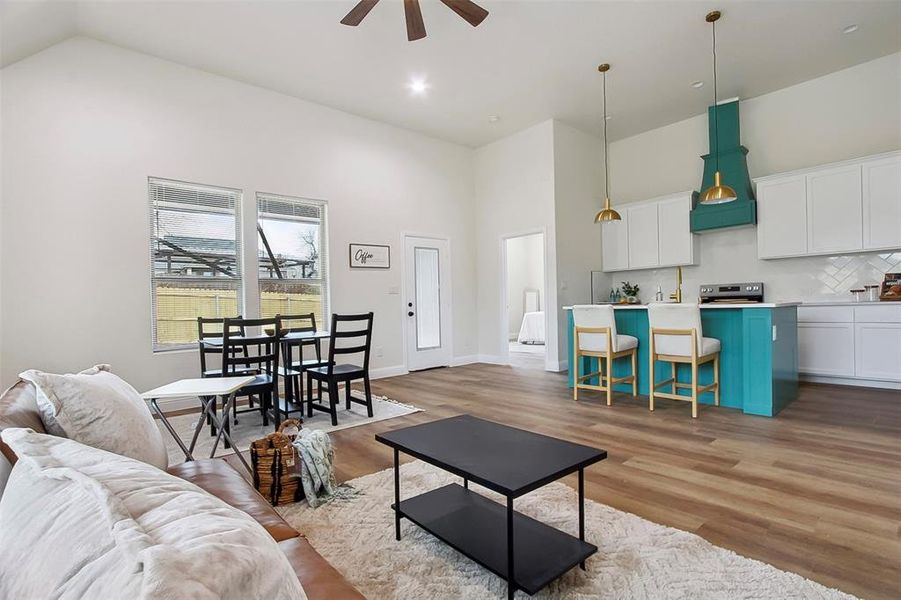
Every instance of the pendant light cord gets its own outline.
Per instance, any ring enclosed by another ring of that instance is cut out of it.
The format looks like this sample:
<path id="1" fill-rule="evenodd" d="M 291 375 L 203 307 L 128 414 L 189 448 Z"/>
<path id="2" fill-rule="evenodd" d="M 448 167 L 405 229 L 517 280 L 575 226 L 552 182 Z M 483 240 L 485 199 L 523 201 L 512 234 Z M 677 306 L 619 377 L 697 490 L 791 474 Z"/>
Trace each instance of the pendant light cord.
<path id="1" fill-rule="evenodd" d="M 716 171 L 719 172 L 718 151 L 718 145 L 719 141 L 718 136 L 718 121 L 717 88 L 717 70 L 716 47 L 716 20 L 712 22 L 713 29 L 712 41 L 713 59 L 713 77 L 714 99 L 714 146 Z"/>
<path id="2" fill-rule="evenodd" d="M 603 74 L 603 124 L 604 146 L 605 179 L 605 203 L 609 198 L 609 161 L 608 152 L 607 135 L 606 90 L 606 70 Z"/>

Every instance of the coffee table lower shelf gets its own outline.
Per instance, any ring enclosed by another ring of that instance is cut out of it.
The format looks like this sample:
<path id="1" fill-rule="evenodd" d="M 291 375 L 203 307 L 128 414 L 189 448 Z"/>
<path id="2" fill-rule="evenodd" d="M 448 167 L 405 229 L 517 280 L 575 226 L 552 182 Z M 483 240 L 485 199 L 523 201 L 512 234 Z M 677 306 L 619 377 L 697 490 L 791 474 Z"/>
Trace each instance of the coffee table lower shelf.
<path id="1" fill-rule="evenodd" d="M 451 484 L 403 501 L 400 505 L 402 515 L 455 549 L 506 580 L 511 581 L 507 571 L 506 507 L 457 484 Z M 513 586 L 531 595 L 536 593 L 562 574 L 575 567 L 597 551 L 596 546 L 514 511 L 513 519 L 514 561 L 515 576 L 512 580 Z"/>

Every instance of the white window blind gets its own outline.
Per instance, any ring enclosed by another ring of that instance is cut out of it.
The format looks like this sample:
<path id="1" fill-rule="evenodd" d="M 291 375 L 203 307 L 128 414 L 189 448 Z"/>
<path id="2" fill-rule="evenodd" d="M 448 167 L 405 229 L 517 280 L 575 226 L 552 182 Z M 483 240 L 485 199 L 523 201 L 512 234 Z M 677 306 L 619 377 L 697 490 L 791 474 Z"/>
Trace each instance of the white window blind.
<path id="1" fill-rule="evenodd" d="M 322 201 L 259 193 L 257 197 L 258 212 L 259 272 L 261 316 L 265 318 L 277 315 L 293 315 L 314 313 L 318 329 L 329 328 L 329 310 L 327 222 L 327 204 Z"/>
<path id="2" fill-rule="evenodd" d="M 151 227 L 151 267 L 154 350 L 165 350 L 185 347 L 197 341 L 197 317 L 234 317 L 241 312 L 241 274 L 239 220 L 240 190 L 201 185 L 149 177 L 149 188 Z"/>

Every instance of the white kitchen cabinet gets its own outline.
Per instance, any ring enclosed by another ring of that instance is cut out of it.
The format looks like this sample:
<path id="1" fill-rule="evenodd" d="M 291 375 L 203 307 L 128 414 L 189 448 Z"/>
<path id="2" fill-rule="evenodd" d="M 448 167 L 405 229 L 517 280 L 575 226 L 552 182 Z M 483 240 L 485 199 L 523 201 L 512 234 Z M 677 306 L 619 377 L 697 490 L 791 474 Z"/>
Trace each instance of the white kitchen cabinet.
<path id="1" fill-rule="evenodd" d="M 756 179 L 758 222 L 758 257 L 764 259 L 876 250 L 901 250 L 901 150 L 888 153 Z"/>
<path id="2" fill-rule="evenodd" d="M 627 211 L 623 210 L 621 214 L 624 220 L 605 222 L 601 224 L 602 231 L 603 271 L 620 271 L 629 269 L 629 257 L 628 238 Z"/>
<path id="3" fill-rule="evenodd" d="M 864 162 L 862 183 L 863 191 L 862 205 L 863 211 L 863 245 L 865 249 L 882 249 L 901 247 L 901 155 Z"/>
<path id="4" fill-rule="evenodd" d="M 690 264 L 694 264 L 695 247 L 697 243 L 697 236 L 691 232 L 690 217 L 692 199 L 691 194 L 684 194 L 657 201 L 658 239 L 658 266 L 665 267 Z"/>
<path id="5" fill-rule="evenodd" d="M 603 223 L 601 229 L 603 256 L 603 268 L 605 272 L 680 266 L 694 264 L 699 252 L 697 235 L 691 232 L 690 223 L 693 195 L 691 191 L 680 193 L 617 207 L 623 220 Z"/>
<path id="6" fill-rule="evenodd" d="M 807 248 L 809 253 L 838 252 L 861 250 L 863 246 L 862 231 L 862 170 L 859 164 L 822 170 L 807 175 Z"/>
<path id="7" fill-rule="evenodd" d="M 631 206 L 626 209 L 627 215 L 629 267 L 633 269 L 638 269 L 656 267 L 659 263 L 658 250 L 659 246 L 658 233 L 658 216 L 656 203 L 649 203 L 636 206 Z"/>
<path id="8" fill-rule="evenodd" d="M 757 188 L 758 212 L 758 255 L 760 259 L 802 255 L 807 252 L 807 181 L 804 175 L 758 183 Z"/>
<path id="9" fill-rule="evenodd" d="M 853 377 L 855 372 L 855 333 L 853 323 L 798 323 L 799 371 L 810 374 L 843 377 Z"/>
<path id="10" fill-rule="evenodd" d="M 855 323 L 855 375 L 861 378 L 881 380 L 901 381 L 901 323 Z"/>

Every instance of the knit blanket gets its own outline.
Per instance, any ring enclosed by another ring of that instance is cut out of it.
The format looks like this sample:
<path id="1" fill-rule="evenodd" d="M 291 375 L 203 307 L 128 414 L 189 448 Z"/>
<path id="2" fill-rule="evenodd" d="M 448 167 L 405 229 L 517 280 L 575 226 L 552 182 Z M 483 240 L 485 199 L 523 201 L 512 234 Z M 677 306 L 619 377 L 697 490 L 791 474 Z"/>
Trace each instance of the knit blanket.
<path id="1" fill-rule="evenodd" d="M 301 474 L 301 480 L 305 496 L 310 506 L 314 508 L 327 501 L 333 496 L 337 487 L 334 474 L 334 451 L 332 443 L 327 433 L 319 430 L 302 429 L 293 442 L 302 463 Z"/>

